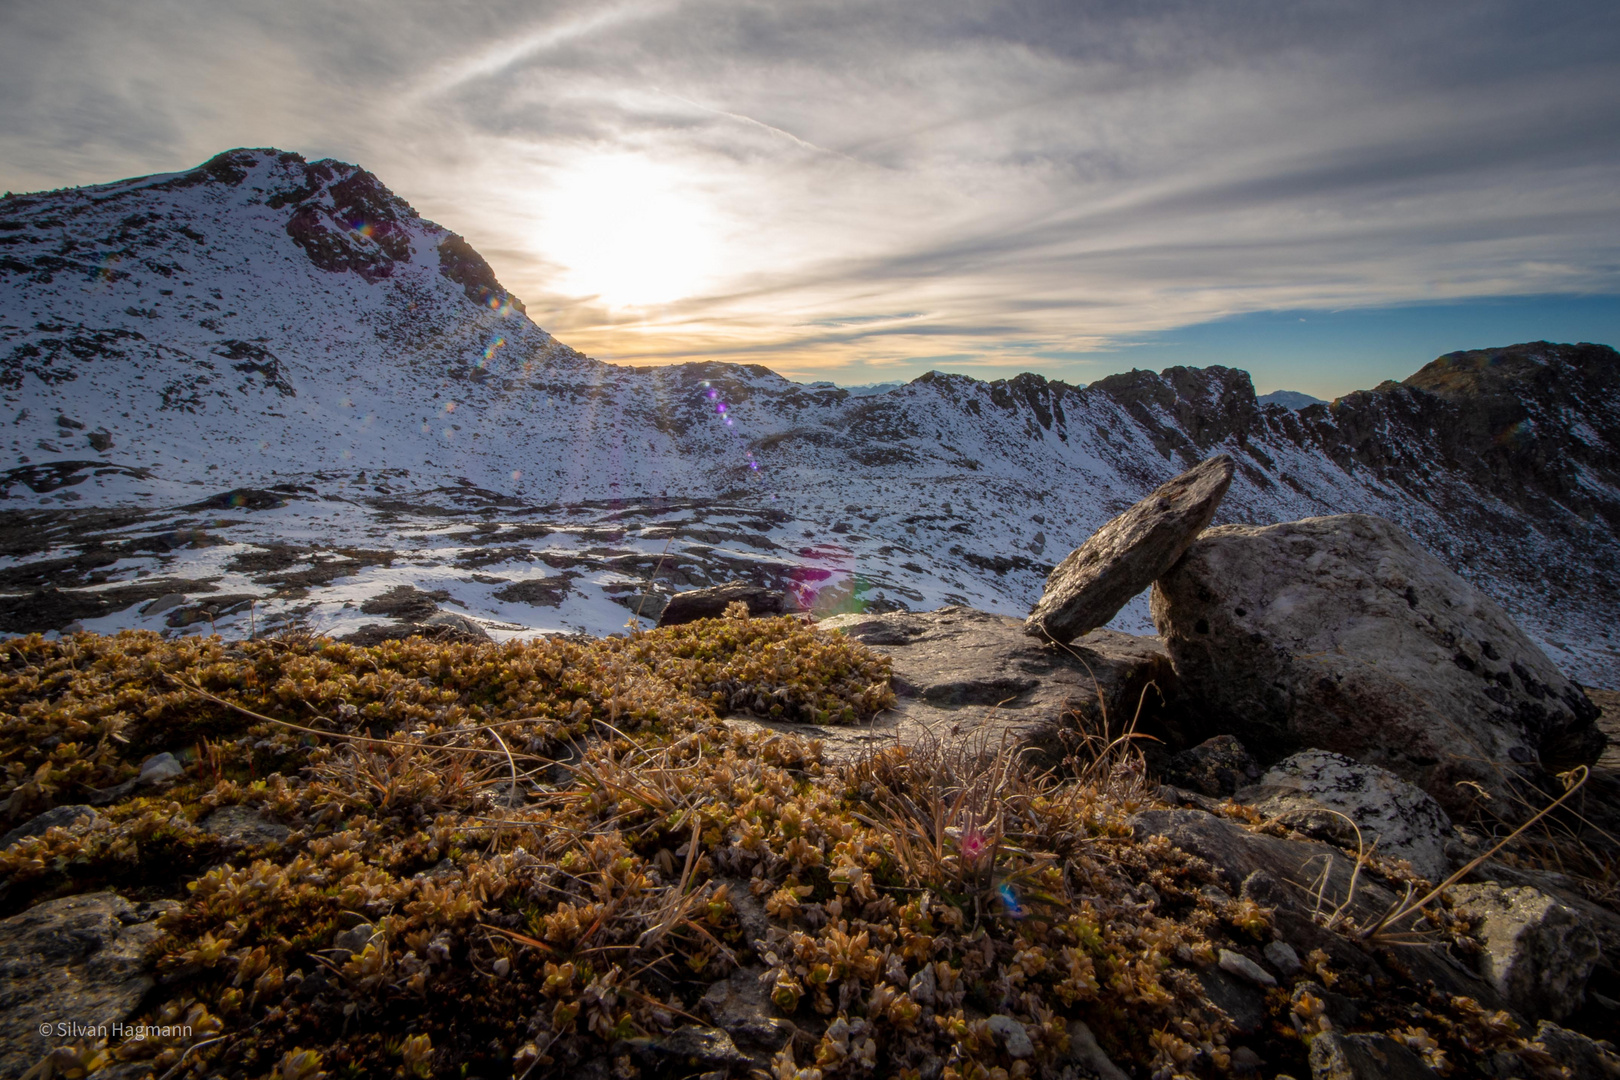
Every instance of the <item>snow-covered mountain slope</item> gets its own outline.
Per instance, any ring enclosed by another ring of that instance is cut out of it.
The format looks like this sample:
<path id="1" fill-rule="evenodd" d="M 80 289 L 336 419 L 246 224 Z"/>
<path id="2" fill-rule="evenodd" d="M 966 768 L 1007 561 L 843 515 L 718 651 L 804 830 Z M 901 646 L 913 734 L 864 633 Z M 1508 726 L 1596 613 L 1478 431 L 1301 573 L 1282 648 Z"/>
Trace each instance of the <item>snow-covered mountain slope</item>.
<path id="1" fill-rule="evenodd" d="M 268 150 L 231 151 L 190 172 L 6 199 L 0 206 L 0 430 L 14 461 L 0 477 L 0 630 L 199 624 L 206 604 L 223 630 L 295 616 L 337 630 L 391 609 L 381 594 L 409 584 L 507 634 L 558 629 L 610 631 L 672 589 L 738 575 L 788 585 L 824 611 L 850 605 L 927 607 L 954 601 L 1021 615 L 1038 595 L 1047 568 L 1117 510 L 1210 451 L 1233 452 L 1240 468 L 1219 520 L 1265 522 L 1354 510 L 1391 517 L 1503 602 L 1573 675 L 1598 685 L 1620 684 L 1620 653 L 1611 635 L 1620 606 L 1607 569 L 1620 563 L 1620 357 L 1603 346 L 1530 345 L 1443 357 L 1406 381 L 1298 410 L 1258 402 L 1246 373 L 1218 367 L 1118 374 L 1083 389 L 1029 375 L 988 383 L 938 372 L 876 393 L 795 384 L 761 367 L 713 363 L 638 370 L 591 361 L 542 332 L 465 241 L 419 216 L 362 169 Z M 1114 623 L 1140 632 L 1150 625 L 1140 601 Z M 192 599 L 142 613 L 163 590 Z"/>

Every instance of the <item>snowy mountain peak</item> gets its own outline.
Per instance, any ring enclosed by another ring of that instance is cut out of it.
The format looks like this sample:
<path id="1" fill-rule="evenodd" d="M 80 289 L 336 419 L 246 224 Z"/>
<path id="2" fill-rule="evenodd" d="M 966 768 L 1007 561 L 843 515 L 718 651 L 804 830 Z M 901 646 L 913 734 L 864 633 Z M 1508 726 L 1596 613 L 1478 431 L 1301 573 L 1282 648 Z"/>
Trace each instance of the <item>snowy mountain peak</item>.
<path id="1" fill-rule="evenodd" d="M 243 613 L 260 598 L 285 616 L 341 622 L 404 583 L 443 594 L 495 627 L 610 631 L 625 621 L 624 599 L 734 576 L 877 609 L 963 603 L 1022 616 L 1056 559 L 1145 492 L 1213 451 L 1232 454 L 1238 470 L 1219 520 L 1262 523 L 1356 510 L 1390 518 L 1502 601 L 1572 673 L 1611 686 L 1620 681 L 1620 645 L 1609 639 L 1620 605 L 1603 567 L 1620 563 L 1620 357 L 1604 346 L 1532 344 L 1442 357 L 1408 379 L 1299 411 L 1262 404 L 1246 372 L 1222 367 L 1130 371 L 1079 388 L 1030 373 L 991 382 L 937 372 L 882 390 L 794 383 L 763 367 L 710 362 L 638 369 L 593 362 L 541 331 L 463 238 L 423 218 L 363 168 L 269 150 L 233 150 L 189 171 L 0 201 L 0 439 L 12 461 L 0 484 L 18 539 L 0 572 L 0 625 L 43 629 L 112 605 L 97 628 L 148 624 L 130 575 L 166 573 L 171 592 L 220 591 Z M 83 596 L 5 608 L 6 582 L 27 587 L 55 575 Z M 101 534 L 89 507 L 132 507 L 123 532 Z M 1149 630 L 1144 602 L 1125 611 L 1119 629 Z"/>

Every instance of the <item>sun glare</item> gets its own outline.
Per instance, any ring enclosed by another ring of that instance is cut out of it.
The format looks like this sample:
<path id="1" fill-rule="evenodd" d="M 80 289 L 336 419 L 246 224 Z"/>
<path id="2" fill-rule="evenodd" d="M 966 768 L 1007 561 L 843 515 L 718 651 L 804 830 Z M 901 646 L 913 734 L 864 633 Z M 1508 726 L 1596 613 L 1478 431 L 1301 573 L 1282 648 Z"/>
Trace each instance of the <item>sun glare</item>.
<path id="1" fill-rule="evenodd" d="M 545 197 L 540 241 L 545 258 L 563 267 L 562 290 L 578 296 L 592 296 L 612 307 L 640 307 L 667 303 L 698 293 L 712 276 L 718 262 L 717 221 L 708 201 L 675 171 L 634 156 L 603 156 L 568 169 L 556 178 Z"/>

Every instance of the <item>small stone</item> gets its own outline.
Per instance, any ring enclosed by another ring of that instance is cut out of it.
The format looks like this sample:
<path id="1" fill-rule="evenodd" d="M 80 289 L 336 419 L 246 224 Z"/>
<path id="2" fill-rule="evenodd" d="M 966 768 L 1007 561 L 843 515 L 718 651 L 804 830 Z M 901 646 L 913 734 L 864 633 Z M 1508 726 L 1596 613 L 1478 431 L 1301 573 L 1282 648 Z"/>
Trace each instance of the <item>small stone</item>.
<path id="1" fill-rule="evenodd" d="M 1070 1046 L 1069 1052 L 1071 1061 L 1083 1075 L 1095 1076 L 1098 1080 L 1129 1080 L 1129 1076 L 1107 1057 L 1088 1025 L 1081 1021 L 1070 1021 L 1067 1026 Z"/>
<path id="2" fill-rule="evenodd" d="M 740 1046 L 775 1051 L 781 1048 L 791 1038 L 794 1028 L 791 1022 L 775 1015 L 767 988 L 760 980 L 763 970 L 756 968 L 736 968 L 727 979 L 712 983 L 700 1001 L 701 1011 Z"/>
<path id="3" fill-rule="evenodd" d="M 1102 527 L 1054 568 L 1047 580 L 1043 594 L 1024 624 L 1026 634 L 1066 643 L 1110 621 L 1125 604 L 1173 566 L 1212 519 L 1232 480 L 1235 464 L 1230 456 L 1218 453 L 1167 482 Z"/>
<path id="4" fill-rule="evenodd" d="M 935 1002 L 937 986 L 937 978 L 932 964 L 925 964 L 919 972 L 911 977 L 908 988 L 910 996 L 918 1003 L 925 1006 L 932 1007 Z"/>
<path id="5" fill-rule="evenodd" d="M 454 612 L 440 612 L 424 618 L 420 624 L 425 627 L 445 627 L 463 640 L 474 640 L 487 641 L 491 640 L 486 629 L 471 618 Z"/>
<path id="6" fill-rule="evenodd" d="M 147 758 L 142 764 L 137 779 L 137 784 L 142 786 L 159 784 L 171 782 L 183 776 L 185 772 L 184 768 L 171 753 L 164 752 Z"/>
<path id="7" fill-rule="evenodd" d="M 151 602 L 142 609 L 142 615 L 156 615 L 184 604 L 187 599 L 186 594 L 176 593 L 168 593 Z"/>
<path id="8" fill-rule="evenodd" d="M 1034 1047 L 1023 1024 L 1015 1019 L 1004 1014 L 997 1014 L 989 1017 L 987 1023 L 990 1031 L 1000 1039 L 1008 1056 L 1016 1060 L 1031 1057 L 1034 1053 Z"/>
<path id="9" fill-rule="evenodd" d="M 1313 1080 L 1433 1080 L 1437 1076 L 1413 1051 L 1394 1039 L 1384 1035 L 1322 1033 L 1311 1039 L 1309 1058 Z"/>
<path id="10" fill-rule="evenodd" d="M 1228 949 L 1220 949 L 1217 966 L 1228 973 L 1245 979 L 1259 986 L 1268 988 L 1276 985 L 1276 979 L 1253 961 L 1243 955 Z"/>
<path id="11" fill-rule="evenodd" d="M 42 835 L 52 827 L 69 828 L 81 819 L 86 818 L 92 823 L 100 816 L 94 808 L 81 804 L 71 804 L 52 808 L 40 814 L 0 837 L 0 851 L 5 849 L 25 839 Z"/>
<path id="12" fill-rule="evenodd" d="M 198 827 L 214 834 L 227 844 L 234 846 L 258 845 L 282 842 L 292 831 L 286 826 L 272 821 L 260 813 L 245 805 L 231 805 L 218 808 L 198 821 Z"/>
<path id="13" fill-rule="evenodd" d="M 1588 978 L 1602 953 L 1596 932 L 1578 912 L 1545 893 L 1527 886 L 1505 887 L 1492 883 L 1455 886 L 1452 891 L 1454 911 L 1470 918 L 1484 947 L 1480 960 L 1481 971 L 1504 998 L 1533 1018 L 1563 1019 L 1581 1007 Z"/>
<path id="14" fill-rule="evenodd" d="M 347 950 L 352 953 L 357 953 L 363 951 L 366 945 L 372 941 L 376 933 L 375 927 L 368 922 L 361 922 L 355 926 L 336 935 L 333 940 L 333 947 Z"/>
<path id="15" fill-rule="evenodd" d="M 1303 971 L 1303 966 L 1295 949 L 1284 941 L 1273 941 L 1264 946 L 1263 953 L 1269 963 L 1286 977 L 1296 975 Z"/>
<path id="16" fill-rule="evenodd" d="M 1229 733 L 1213 737 L 1174 756 L 1164 771 L 1165 779 L 1179 786 L 1216 798 L 1230 796 L 1239 788 L 1252 783 L 1262 775 L 1258 764 L 1239 740 Z"/>
<path id="17" fill-rule="evenodd" d="M 492 969 L 495 975 L 500 978 L 504 978 L 510 973 L 510 960 L 505 957 L 500 957 L 495 960 L 492 965 Z"/>
<path id="18" fill-rule="evenodd" d="M 682 1064 L 724 1068 L 739 1067 L 747 1068 L 753 1064 L 751 1059 L 739 1051 L 727 1033 L 721 1029 L 692 1025 L 686 1025 L 662 1037 L 648 1041 L 640 1047 L 644 1052 L 660 1057 L 674 1059 Z"/>

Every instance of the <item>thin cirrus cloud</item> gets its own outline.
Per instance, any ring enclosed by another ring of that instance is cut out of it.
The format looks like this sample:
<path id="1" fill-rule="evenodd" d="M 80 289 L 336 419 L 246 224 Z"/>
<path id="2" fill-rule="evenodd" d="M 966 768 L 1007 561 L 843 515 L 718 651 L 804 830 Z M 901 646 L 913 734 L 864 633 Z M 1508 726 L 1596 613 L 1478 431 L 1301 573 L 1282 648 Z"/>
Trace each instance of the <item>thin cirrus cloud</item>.
<path id="1" fill-rule="evenodd" d="M 273 6 L 158 0 L 148 5 L 15 5 L 0 17 L 0 183 L 21 190 L 185 167 L 231 145 L 270 145 L 361 162 L 430 217 L 469 237 L 548 330 L 601 358 L 648 364 L 711 357 L 764 363 L 791 376 L 857 382 L 908 377 L 931 367 L 998 373 L 1022 367 L 1082 382 L 1131 361 L 1200 359 L 1160 348 L 1182 328 L 1219 323 L 1266 333 L 1262 312 L 1394 309 L 1479 302 L 1508 297 L 1620 295 L 1620 65 L 1620 15 L 1612 4 L 1174 3 L 805 0 L 788 6 L 693 0 L 636 0 L 615 4 L 369 0 L 340 8 L 299 0 Z M 1344 337 L 1314 360 L 1308 345 L 1266 377 L 1323 395 L 1349 390 Z M 1568 306 L 1526 304 L 1500 332 L 1574 334 Z M 1424 358 L 1370 337 L 1363 377 L 1404 374 Z"/>

